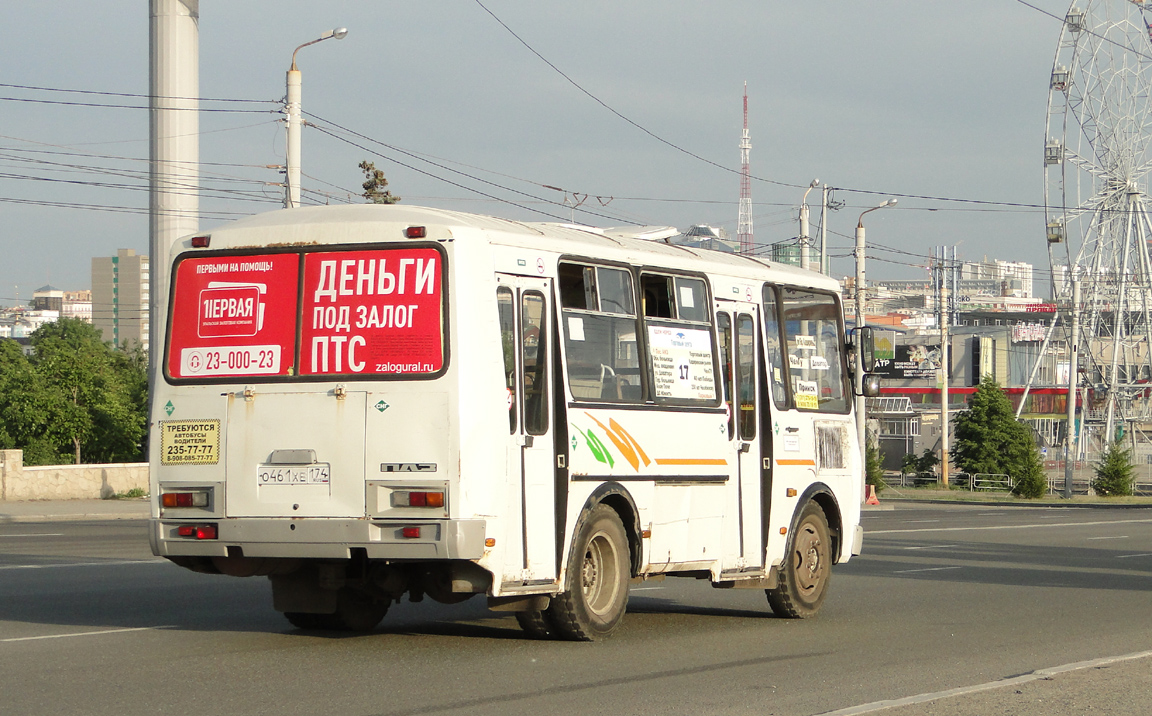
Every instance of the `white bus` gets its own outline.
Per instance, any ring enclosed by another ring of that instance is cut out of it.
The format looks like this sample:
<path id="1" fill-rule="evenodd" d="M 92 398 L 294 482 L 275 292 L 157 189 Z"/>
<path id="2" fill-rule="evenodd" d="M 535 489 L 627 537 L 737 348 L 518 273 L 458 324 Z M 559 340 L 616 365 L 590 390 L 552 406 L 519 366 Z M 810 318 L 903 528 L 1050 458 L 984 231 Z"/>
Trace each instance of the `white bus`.
<path id="1" fill-rule="evenodd" d="M 185 238 L 174 245 L 165 315 L 155 330 L 160 357 L 150 435 L 153 552 L 194 571 L 271 578 L 274 607 L 299 628 L 370 630 L 403 595 L 450 603 L 485 594 L 491 609 L 513 612 L 531 635 L 591 641 L 612 633 L 626 610 L 630 582 L 666 575 L 708 579 L 715 588 L 763 588 L 773 612 L 789 617 L 813 617 L 826 597 L 831 565 L 860 553 L 863 476 L 838 283 L 827 277 L 759 259 L 634 238 L 635 231 L 516 222 L 425 207 L 363 205 L 279 210 Z"/>

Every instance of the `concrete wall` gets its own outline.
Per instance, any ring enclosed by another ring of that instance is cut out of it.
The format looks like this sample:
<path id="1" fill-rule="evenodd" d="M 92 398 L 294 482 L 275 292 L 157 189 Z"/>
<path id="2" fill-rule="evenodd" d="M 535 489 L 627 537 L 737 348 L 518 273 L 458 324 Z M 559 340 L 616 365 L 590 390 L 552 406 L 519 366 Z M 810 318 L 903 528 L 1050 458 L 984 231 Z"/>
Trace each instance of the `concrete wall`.
<path id="1" fill-rule="evenodd" d="M 47 466 L 34 467 L 22 465 L 22 450 L 0 450 L 0 501 L 95 499 L 107 498 L 137 488 L 147 491 L 149 486 L 148 463 L 81 465 Z"/>

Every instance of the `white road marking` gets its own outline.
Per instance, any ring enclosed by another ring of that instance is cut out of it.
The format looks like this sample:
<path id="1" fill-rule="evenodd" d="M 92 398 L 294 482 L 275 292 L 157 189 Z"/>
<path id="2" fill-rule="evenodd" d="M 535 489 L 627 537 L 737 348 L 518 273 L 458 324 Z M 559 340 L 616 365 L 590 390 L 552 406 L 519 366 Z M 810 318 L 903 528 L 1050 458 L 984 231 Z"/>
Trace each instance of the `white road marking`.
<path id="1" fill-rule="evenodd" d="M 631 592 L 643 591 L 656 590 L 660 590 L 664 587 L 642 587 L 628 590 Z"/>
<path id="2" fill-rule="evenodd" d="M 63 533 L 43 533 L 39 534 L 16 534 L 0 535 L 0 539 L 11 538 L 47 537 L 64 536 Z"/>
<path id="3" fill-rule="evenodd" d="M 926 519 L 924 520 L 905 520 L 904 523 L 936 523 L 942 521 L 938 519 Z"/>
<path id="4" fill-rule="evenodd" d="M 979 531 L 1021 529 L 1090 526 L 1142 523 L 1152 523 L 1152 519 L 1133 519 L 1129 520 L 1096 521 L 1061 523 L 1044 523 L 1016 525 L 975 526 L 969 527 L 943 527 L 904 529 L 875 530 L 865 531 L 869 535 L 932 532 L 942 532 Z"/>
<path id="5" fill-rule="evenodd" d="M 1152 553 L 1139 553 L 1141 554 L 1119 555 L 1116 557 L 1121 559 L 1126 558 L 1143 557 L 1152 556 Z"/>
<path id="6" fill-rule="evenodd" d="M 1120 536 L 1110 536 L 1090 537 L 1086 538 L 1087 541 L 1098 540 L 1124 539 L 1128 539 L 1130 537 L 1126 535 Z"/>
<path id="7" fill-rule="evenodd" d="M 1027 683 L 1036 680 L 1049 678 L 1063 673 L 1101 667 L 1125 661 L 1146 658 L 1152 655 L 1152 651 L 1143 651 L 1123 655 L 1073 663 L 1039 670 L 1020 676 L 958 688 L 895 699 L 874 702 L 823 713 L 817 716 L 857 716 L 900 706 L 916 704 Z"/>
<path id="8" fill-rule="evenodd" d="M 946 545 L 935 545 L 913 546 L 906 547 L 900 548 L 906 550 L 914 550 L 935 549 L 939 549 L 950 548 L 960 546 L 956 544 L 948 544 Z"/>
<path id="9" fill-rule="evenodd" d="M 168 560 L 158 559 L 149 559 L 145 560 L 125 560 L 77 563 L 24 564 L 10 565 L 0 565 L 0 570 L 39 569 L 77 567 L 102 566 L 136 564 L 164 564 Z"/>
<path id="10" fill-rule="evenodd" d="M 898 570 L 894 572 L 894 574 L 923 572 L 940 571 L 960 569 L 963 567 L 961 566 L 947 566 L 945 567 L 923 568 L 904 570 Z"/>
<path id="11" fill-rule="evenodd" d="M 11 638 L 0 639 L 0 643 L 15 642 L 75 637 L 140 631 L 166 629 L 175 628 L 174 624 L 165 626 L 125 628 L 73 633 Z"/>

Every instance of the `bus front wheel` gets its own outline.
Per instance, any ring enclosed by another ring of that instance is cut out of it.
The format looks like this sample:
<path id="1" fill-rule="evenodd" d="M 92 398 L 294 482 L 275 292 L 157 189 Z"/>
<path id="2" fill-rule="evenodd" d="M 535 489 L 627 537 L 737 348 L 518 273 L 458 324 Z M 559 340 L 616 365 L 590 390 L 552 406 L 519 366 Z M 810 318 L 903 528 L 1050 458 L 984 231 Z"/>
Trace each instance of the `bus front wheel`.
<path id="1" fill-rule="evenodd" d="M 816 616 L 821 608 L 826 596 L 830 577 L 831 557 L 829 530 L 825 513 L 816 502 L 808 502 L 800 514 L 792 533 L 777 587 L 766 591 L 768 602 L 776 615 L 787 618 L 808 618 Z"/>
<path id="2" fill-rule="evenodd" d="M 586 512 L 577 529 L 567 570 L 564 592 L 553 598 L 547 612 L 547 622 L 564 638 L 580 641 L 592 641 L 608 637 L 621 622 L 627 606 L 629 581 L 631 573 L 628 539 L 619 516 L 611 507 L 601 504 Z"/>

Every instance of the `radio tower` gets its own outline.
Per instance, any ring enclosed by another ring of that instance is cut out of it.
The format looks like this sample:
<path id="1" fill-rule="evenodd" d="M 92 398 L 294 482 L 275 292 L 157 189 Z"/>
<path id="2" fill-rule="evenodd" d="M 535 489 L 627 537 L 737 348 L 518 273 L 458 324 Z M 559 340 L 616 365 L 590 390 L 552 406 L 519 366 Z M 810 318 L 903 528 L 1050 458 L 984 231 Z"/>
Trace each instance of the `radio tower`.
<path id="1" fill-rule="evenodd" d="M 741 156 L 741 185 L 739 206 L 738 235 L 741 253 L 751 253 L 753 246 L 753 226 L 750 181 L 749 157 L 751 145 L 748 127 L 748 108 L 747 83 L 745 82 L 743 102 L 743 130 L 740 144 Z"/>

